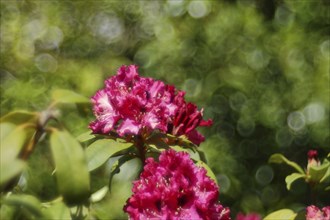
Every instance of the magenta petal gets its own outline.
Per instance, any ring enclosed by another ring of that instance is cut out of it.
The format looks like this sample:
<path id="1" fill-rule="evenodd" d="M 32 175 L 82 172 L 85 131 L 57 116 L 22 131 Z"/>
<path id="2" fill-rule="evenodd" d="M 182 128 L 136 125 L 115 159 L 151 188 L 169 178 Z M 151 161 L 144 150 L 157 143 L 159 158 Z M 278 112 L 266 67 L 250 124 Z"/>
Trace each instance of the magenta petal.
<path id="1" fill-rule="evenodd" d="M 138 134 L 139 130 L 140 129 L 139 124 L 132 120 L 128 119 L 127 119 L 122 122 L 117 130 L 119 135 L 123 136 L 127 134 Z"/>
<path id="2" fill-rule="evenodd" d="M 195 144 L 198 145 L 205 140 L 204 136 L 199 133 L 198 131 L 194 130 L 192 130 L 192 131 L 187 134 L 186 134 L 189 140 Z"/>

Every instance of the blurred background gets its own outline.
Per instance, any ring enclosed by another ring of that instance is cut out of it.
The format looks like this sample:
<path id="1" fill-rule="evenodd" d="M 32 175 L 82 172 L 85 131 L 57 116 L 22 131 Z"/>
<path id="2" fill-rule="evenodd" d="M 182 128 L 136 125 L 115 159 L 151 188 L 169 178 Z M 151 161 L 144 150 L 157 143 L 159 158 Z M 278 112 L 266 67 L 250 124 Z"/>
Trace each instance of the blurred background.
<path id="1" fill-rule="evenodd" d="M 57 88 L 69 89 L 89 97 L 102 87 L 104 80 L 113 75 L 122 64 L 135 64 L 139 66 L 140 75 L 159 79 L 186 91 L 186 99 L 204 108 L 205 119 L 213 118 L 214 126 L 200 130 L 206 136 L 206 140 L 199 148 L 206 153 L 209 164 L 215 173 L 219 182 L 221 203 L 231 208 L 233 216 L 239 211 L 265 214 L 284 207 L 299 210 L 312 203 L 308 186 L 303 181 L 288 192 L 283 179 L 294 170 L 283 165 L 268 165 L 268 159 L 271 154 L 279 152 L 306 168 L 308 149 L 318 149 L 320 158 L 324 158 L 330 150 L 329 111 L 330 101 L 329 77 L 330 61 L 330 3 L 325 0 L 292 1 L 288 0 L 231 0 L 208 1 L 186 0 L 150 1 L 143 0 L 127 1 L 65 1 L 1 0 L 1 52 L 0 70 L 1 82 L 1 116 L 15 109 L 41 111 L 51 103 L 50 91 Z M 121 208 L 130 194 L 131 182 L 135 177 L 136 161 L 131 161 L 115 179 L 118 184 L 106 200 L 95 206 L 95 215 L 103 219 L 126 218 Z M 36 195 L 42 200 L 52 199 L 56 194 L 55 183 L 49 171 L 51 166 L 47 158 L 37 155 L 47 155 L 48 149 L 39 148 L 34 157 L 30 158 L 30 169 L 25 173 L 27 181 L 26 192 Z M 87 125 L 93 118 L 90 108 L 64 107 L 61 118 L 70 131 L 77 135 L 87 130 Z M 96 189 L 106 181 L 109 170 L 105 169 L 95 173 L 92 186 Z M 330 197 L 320 193 L 314 203 L 321 206 L 330 203 Z"/>

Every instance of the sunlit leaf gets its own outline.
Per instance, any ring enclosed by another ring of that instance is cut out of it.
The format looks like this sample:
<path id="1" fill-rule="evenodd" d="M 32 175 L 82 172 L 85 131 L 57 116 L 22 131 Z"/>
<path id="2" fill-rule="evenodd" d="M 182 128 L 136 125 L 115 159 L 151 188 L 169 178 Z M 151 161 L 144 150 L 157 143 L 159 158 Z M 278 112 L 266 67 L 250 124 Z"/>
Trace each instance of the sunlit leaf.
<path id="1" fill-rule="evenodd" d="M 2 189 L 5 184 L 13 178 L 22 172 L 22 171 L 25 167 L 25 165 L 26 165 L 24 161 L 16 159 L 8 161 L 10 160 L 1 161 L 0 172 L 1 173 L 0 178 L 0 188 Z"/>
<path id="2" fill-rule="evenodd" d="M 264 220 L 294 220 L 297 215 L 298 214 L 293 211 L 289 209 L 282 209 L 271 213 L 264 218 Z"/>
<path id="3" fill-rule="evenodd" d="M 2 202 L 5 204 L 16 207 L 19 211 L 20 211 L 24 210 L 29 212 L 31 214 L 38 219 L 49 219 L 49 216 L 45 215 L 46 214 L 42 212 L 42 206 L 40 202 L 37 198 L 30 195 L 26 195 L 20 194 L 22 195 L 9 195 L 11 196 L 5 198 Z"/>
<path id="4" fill-rule="evenodd" d="M 178 152 L 186 152 L 190 155 L 191 159 L 196 160 L 194 161 L 199 161 L 200 159 L 200 157 L 198 153 L 191 148 L 187 148 L 176 145 L 174 146 L 169 147 L 172 149 L 173 149 Z"/>
<path id="5" fill-rule="evenodd" d="M 103 187 L 97 191 L 92 194 L 90 199 L 91 201 L 91 202 L 95 203 L 100 201 L 105 197 L 109 190 L 108 186 L 105 186 Z"/>
<path id="6" fill-rule="evenodd" d="M 52 99 L 57 102 L 60 103 L 90 103 L 90 100 L 86 97 L 69 90 L 59 89 L 52 91 Z"/>
<path id="7" fill-rule="evenodd" d="M 118 153 L 124 150 L 126 150 L 132 147 L 132 143 L 120 143 L 115 141 L 111 139 L 101 139 L 94 142 L 86 149 L 86 153 L 88 165 L 88 170 L 91 171 L 96 169 L 104 164 L 110 157 L 118 155 Z"/>
<path id="8" fill-rule="evenodd" d="M 12 129 L 12 127 L 7 126 L 5 122 L 5 124 L 1 123 L 1 131 L 4 127 L 5 130 L 0 132 L 5 132 L 6 134 L 7 135 L 1 134 L 1 143 L 0 147 L 1 151 L 1 163 L 4 161 L 9 161 L 17 157 L 21 151 L 26 141 L 27 135 L 27 130 L 22 126 L 18 126 L 14 129 Z"/>
<path id="9" fill-rule="evenodd" d="M 309 180 L 313 181 L 314 182 L 320 182 L 322 178 L 323 182 L 323 176 L 325 180 L 328 177 L 324 177 L 328 172 L 329 174 L 330 164 L 330 163 L 326 161 L 324 163 L 319 166 L 310 166 L 309 169 Z"/>
<path id="10" fill-rule="evenodd" d="M 301 178 L 305 178 L 307 176 L 304 174 L 298 173 L 294 173 L 292 174 L 287 176 L 285 179 L 287 189 L 289 190 L 291 189 L 291 185 L 297 180 Z"/>
<path id="11" fill-rule="evenodd" d="M 88 132 L 85 132 L 79 135 L 76 139 L 80 142 L 85 142 L 91 140 L 95 138 L 95 135 L 92 134 L 91 131 L 86 131 Z"/>
<path id="12" fill-rule="evenodd" d="M 211 169 L 207 164 L 200 160 L 196 162 L 196 165 L 200 167 L 203 167 L 207 172 L 206 174 L 213 180 L 214 180 L 217 185 L 218 185 L 218 183 L 215 175 Z"/>
<path id="13" fill-rule="evenodd" d="M 269 163 L 285 163 L 290 166 L 296 170 L 300 173 L 303 174 L 305 173 L 303 169 L 296 163 L 287 159 L 286 157 L 281 154 L 280 154 L 276 153 L 278 154 L 273 154 L 269 159 Z"/>
<path id="14" fill-rule="evenodd" d="M 0 141 L 0 183 L 1 189 L 9 181 L 16 176 L 23 170 L 25 166 L 24 162 L 18 159 L 19 156 L 24 147 L 27 140 L 30 136 L 29 129 L 27 129 L 23 126 L 16 126 L 10 123 L 0 123 L 1 140 Z"/>
<path id="15" fill-rule="evenodd" d="M 326 172 L 320 181 L 321 183 L 326 181 L 330 179 L 330 167 L 328 167 Z"/>
<path id="16" fill-rule="evenodd" d="M 15 128 L 16 130 L 16 125 L 12 123 L 4 122 L 5 123 L 0 123 L 0 139 L 1 141 L 5 139 Z"/>
<path id="17" fill-rule="evenodd" d="M 18 124 L 22 124 L 30 121 L 35 123 L 37 121 L 38 117 L 38 113 L 34 112 L 30 112 L 21 110 L 17 110 L 19 111 L 14 111 L 7 114 L 0 119 L 0 123 L 8 122 L 9 123 Z"/>
<path id="18" fill-rule="evenodd" d="M 70 210 L 62 201 L 57 201 L 51 203 L 45 204 L 42 205 L 46 208 L 43 209 L 43 213 L 45 213 L 49 216 L 51 216 L 50 220 L 51 219 L 55 219 L 68 220 L 72 220 Z"/>
<path id="19" fill-rule="evenodd" d="M 56 168 L 56 175 L 59 192 L 63 195 L 65 201 L 70 204 L 83 202 L 84 200 L 88 198 L 90 191 L 89 174 L 83 149 L 79 143 L 71 134 L 64 130 L 60 131 L 60 130 L 53 129 L 50 140 L 52 152 Z"/>

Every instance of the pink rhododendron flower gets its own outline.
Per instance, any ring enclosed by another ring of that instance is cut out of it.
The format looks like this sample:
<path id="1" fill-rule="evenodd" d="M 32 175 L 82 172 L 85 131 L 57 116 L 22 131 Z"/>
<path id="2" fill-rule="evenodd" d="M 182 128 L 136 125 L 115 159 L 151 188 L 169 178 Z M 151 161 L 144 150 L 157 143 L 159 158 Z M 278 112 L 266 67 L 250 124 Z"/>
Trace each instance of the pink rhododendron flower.
<path id="1" fill-rule="evenodd" d="M 144 170 L 141 174 L 139 179 L 133 183 L 133 195 L 128 200 L 123 210 L 129 214 L 131 219 L 205 219 L 230 219 L 230 212 L 228 208 L 224 208 L 218 201 L 219 192 L 216 183 L 207 176 L 204 168 L 197 167 L 190 158 L 188 153 L 182 152 L 176 152 L 173 150 L 163 151 L 159 158 L 159 163 L 152 158 L 147 158 Z"/>
<path id="2" fill-rule="evenodd" d="M 185 135 L 195 144 L 200 144 L 205 138 L 195 130 L 199 126 L 208 126 L 212 124 L 211 120 L 205 122 L 202 118 L 202 111 L 198 111 L 197 107 L 191 103 L 186 103 L 184 99 L 184 92 L 177 90 L 172 86 L 164 84 L 163 82 L 139 76 L 135 65 L 120 67 L 116 75 L 105 81 L 105 88 L 98 91 L 92 98 L 93 108 L 96 120 L 90 123 L 89 127 L 92 129 L 93 133 L 103 134 L 107 134 L 111 131 L 117 132 L 120 136 L 131 135 L 141 135 L 148 134 L 155 130 L 176 135 L 176 136 Z"/>
<path id="3" fill-rule="evenodd" d="M 245 215 L 241 213 L 238 213 L 236 217 L 236 220 L 260 220 L 262 219 L 259 214 L 255 213 L 250 213 Z"/>
<path id="4" fill-rule="evenodd" d="M 321 210 L 317 207 L 313 205 L 306 207 L 306 220 L 330 220 L 330 206 L 327 206 L 321 209 Z"/>

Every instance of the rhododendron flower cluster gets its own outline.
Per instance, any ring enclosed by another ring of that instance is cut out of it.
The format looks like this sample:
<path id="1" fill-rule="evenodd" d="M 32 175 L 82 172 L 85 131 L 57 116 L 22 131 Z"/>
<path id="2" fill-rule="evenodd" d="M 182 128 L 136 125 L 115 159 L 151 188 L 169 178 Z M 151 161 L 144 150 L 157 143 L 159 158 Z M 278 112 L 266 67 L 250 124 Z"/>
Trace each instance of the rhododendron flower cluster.
<path id="1" fill-rule="evenodd" d="M 313 205 L 306 207 L 306 220 L 330 220 L 330 206 L 327 206 L 321 209 Z"/>
<path id="2" fill-rule="evenodd" d="M 132 219 L 210 219 L 230 219 L 228 208 L 224 208 L 218 201 L 219 192 L 216 183 L 207 176 L 204 168 L 197 167 L 190 158 L 188 153 L 182 152 L 176 152 L 172 149 L 161 153 L 158 163 L 152 158 L 147 158 L 144 170 L 141 174 L 139 179 L 133 183 L 133 195 L 128 199 L 124 209 Z"/>
<path id="3" fill-rule="evenodd" d="M 185 92 L 177 90 L 174 86 L 167 85 L 160 81 L 154 80 L 151 78 L 140 77 L 137 71 L 137 65 L 121 66 L 116 75 L 110 78 L 105 81 L 105 88 L 98 91 L 92 98 L 94 113 L 97 119 L 90 124 L 93 133 L 103 134 L 107 134 L 111 131 L 117 132 L 120 136 L 131 135 L 143 135 L 148 134 L 155 130 L 176 135 L 176 136 L 185 135 L 195 144 L 200 144 L 205 138 L 195 130 L 199 126 L 208 126 L 212 124 L 212 120 L 204 121 L 202 118 L 202 110 L 199 112 L 195 104 L 185 102 L 184 96 Z"/>

